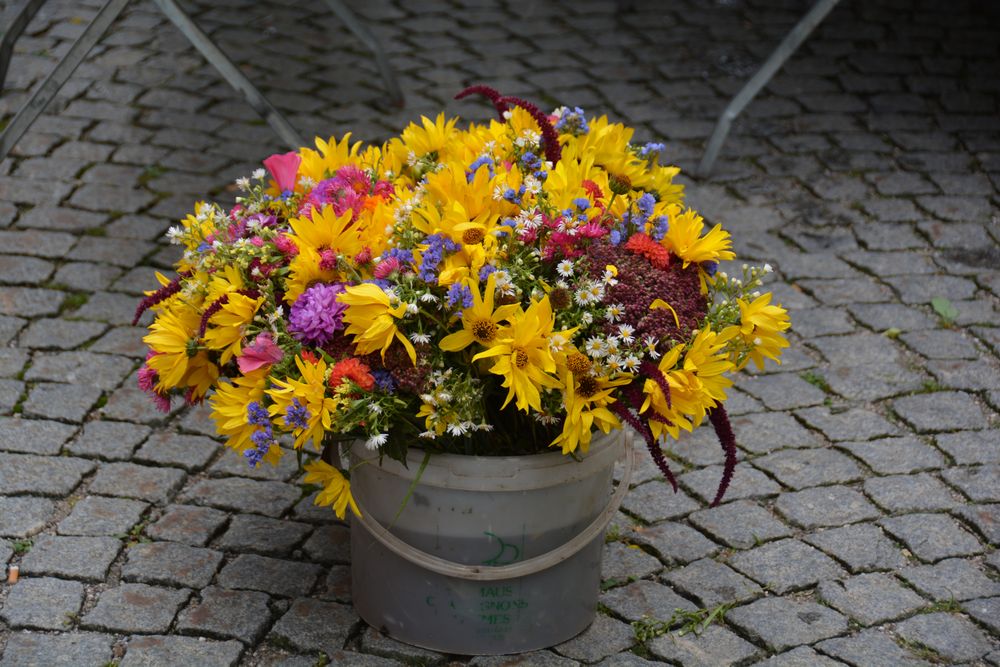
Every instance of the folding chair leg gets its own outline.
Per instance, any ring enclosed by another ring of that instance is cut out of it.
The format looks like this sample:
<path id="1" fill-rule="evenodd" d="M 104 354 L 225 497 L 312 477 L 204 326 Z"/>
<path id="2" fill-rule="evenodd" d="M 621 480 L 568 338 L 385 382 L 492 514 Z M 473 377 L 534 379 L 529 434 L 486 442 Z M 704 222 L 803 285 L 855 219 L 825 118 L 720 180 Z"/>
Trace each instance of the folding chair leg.
<path id="1" fill-rule="evenodd" d="M 46 0 L 24 0 L 21 4 L 13 9 L 4 19 L 7 26 L 0 35 L 0 92 L 3 89 L 15 41 L 21 36 L 31 20 Z"/>

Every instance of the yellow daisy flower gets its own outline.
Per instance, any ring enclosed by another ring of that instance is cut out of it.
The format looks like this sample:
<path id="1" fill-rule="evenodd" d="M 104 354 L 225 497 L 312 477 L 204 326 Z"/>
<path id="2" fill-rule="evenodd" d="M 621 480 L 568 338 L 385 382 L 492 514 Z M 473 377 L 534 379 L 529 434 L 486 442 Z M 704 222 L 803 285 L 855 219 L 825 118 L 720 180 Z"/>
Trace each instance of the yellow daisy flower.
<path id="1" fill-rule="evenodd" d="M 789 346 L 788 340 L 780 333 L 791 327 L 787 311 L 779 305 L 769 305 L 772 293 L 766 293 L 749 302 L 742 299 L 736 299 L 741 315 L 738 327 L 739 335 L 749 348 L 749 357 L 739 368 L 744 367 L 749 360 L 753 361 L 758 370 L 763 369 L 765 357 L 780 363 L 781 350 Z"/>
<path id="2" fill-rule="evenodd" d="M 332 413 L 336 412 L 338 405 L 336 398 L 327 395 L 327 365 L 323 359 L 318 359 L 314 362 L 305 360 L 297 356 L 295 362 L 302 379 L 289 378 L 285 380 L 272 378 L 272 383 L 276 388 L 266 390 L 266 394 L 275 401 L 268 409 L 273 418 L 278 415 L 286 415 L 294 399 L 309 412 L 304 427 L 296 427 L 291 431 L 295 437 L 293 447 L 299 450 L 310 438 L 314 447 L 319 451 L 325 433 L 332 426 Z"/>
<path id="3" fill-rule="evenodd" d="M 574 452 L 579 448 L 584 454 L 588 451 L 594 426 L 606 434 L 613 429 L 622 428 L 618 417 L 607 407 L 616 400 L 612 395 L 616 387 L 628 384 L 632 380 L 631 376 L 624 376 L 611 380 L 607 377 L 595 377 L 588 373 L 579 375 L 567 370 L 563 379 L 563 400 L 566 411 L 562 432 L 549 446 L 560 446 L 563 454 Z"/>
<path id="4" fill-rule="evenodd" d="M 339 519 L 344 519 L 348 505 L 356 516 L 361 517 L 360 511 L 350 491 L 350 483 L 338 469 L 321 460 L 316 460 L 303 466 L 306 471 L 304 481 L 308 484 L 318 484 L 324 487 L 313 503 L 320 506 L 331 506 Z"/>
<path id="5" fill-rule="evenodd" d="M 369 283 L 365 283 L 348 287 L 337 299 L 348 306 L 342 320 L 348 325 L 344 333 L 354 336 L 354 341 L 358 354 L 363 355 L 380 350 L 383 359 L 386 351 L 395 339 L 403 344 L 412 362 L 416 365 L 416 352 L 410 341 L 396 326 L 395 319 L 402 318 L 406 311 L 406 303 L 392 308 L 388 295 L 376 285 Z"/>
<path id="6" fill-rule="evenodd" d="M 242 350 L 242 343 L 246 328 L 251 322 L 264 300 L 262 297 L 252 298 L 242 294 L 232 293 L 218 311 L 210 317 L 208 322 L 210 326 L 204 335 L 205 346 L 213 350 L 221 350 L 220 362 L 225 365 L 234 355 L 238 356 Z"/>
<path id="7" fill-rule="evenodd" d="M 461 350 L 476 342 L 485 347 L 489 347 L 495 343 L 500 332 L 500 323 L 508 320 L 520 307 L 516 304 L 505 305 L 494 310 L 494 300 L 496 275 L 491 273 L 487 280 L 484 293 L 480 293 L 478 281 L 471 279 L 465 280 L 473 296 L 473 305 L 463 310 L 461 330 L 444 337 L 439 344 L 442 350 L 450 352 Z"/>
<path id="8" fill-rule="evenodd" d="M 231 381 L 220 383 L 209 401 L 212 410 L 210 415 L 216 425 L 217 432 L 226 438 L 225 445 L 241 453 L 256 446 L 249 439 L 258 427 L 248 422 L 248 405 L 253 402 L 259 402 L 264 398 L 268 369 L 260 369 L 246 375 L 238 377 Z M 273 442 L 263 460 L 272 465 L 277 465 L 283 453 L 278 444 Z"/>

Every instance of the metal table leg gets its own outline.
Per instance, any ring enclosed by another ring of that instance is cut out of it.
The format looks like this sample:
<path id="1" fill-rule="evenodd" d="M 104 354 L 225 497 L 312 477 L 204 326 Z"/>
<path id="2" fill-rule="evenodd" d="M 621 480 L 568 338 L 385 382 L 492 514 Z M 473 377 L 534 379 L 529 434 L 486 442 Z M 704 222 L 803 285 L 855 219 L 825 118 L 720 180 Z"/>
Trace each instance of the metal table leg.
<path id="1" fill-rule="evenodd" d="M 216 69 L 231 86 L 241 93 L 254 110 L 266 120 L 282 140 L 293 150 L 307 145 L 303 138 L 284 117 L 215 44 L 191 19 L 178 5 L 175 0 L 154 0 L 155 3 L 211 65 Z"/>
<path id="2" fill-rule="evenodd" d="M 358 19 L 340 0 L 324 0 L 331 10 L 362 43 L 373 53 L 378 69 L 387 89 L 389 96 L 390 103 L 401 108 L 405 105 L 404 96 L 386 55 L 379 42 L 363 22 Z"/>
<path id="3" fill-rule="evenodd" d="M 13 8 L 7 16 L 2 18 L 6 26 L 0 33 L 0 91 L 2 91 L 8 70 L 14 44 L 17 39 L 24 31 L 31 20 L 46 0 L 25 0 Z"/>
<path id="4" fill-rule="evenodd" d="M 4 158 L 24 133 L 34 122 L 86 56 L 124 9 L 130 0 L 109 0 L 99 11 L 97 15 L 41 85 L 16 115 L 0 136 L 0 161 Z"/>
<path id="5" fill-rule="evenodd" d="M 840 0 L 818 0 L 812 8 L 786 36 L 757 72 L 744 86 L 727 106 L 719 118 L 697 171 L 699 176 L 707 177 L 711 171 L 715 161 L 735 119 L 770 80 L 828 13 L 838 4 Z"/>

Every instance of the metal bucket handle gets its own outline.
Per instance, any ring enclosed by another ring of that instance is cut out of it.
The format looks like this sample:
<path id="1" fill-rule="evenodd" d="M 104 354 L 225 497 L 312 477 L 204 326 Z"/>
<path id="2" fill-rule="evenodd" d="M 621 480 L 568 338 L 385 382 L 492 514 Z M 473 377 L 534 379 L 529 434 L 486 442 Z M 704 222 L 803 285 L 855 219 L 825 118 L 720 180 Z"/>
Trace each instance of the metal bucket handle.
<path id="1" fill-rule="evenodd" d="M 500 566 L 466 565 L 443 559 L 413 547 L 391 533 L 374 519 L 359 505 L 361 517 L 355 516 L 351 519 L 359 521 L 377 541 L 397 555 L 422 568 L 443 575 L 473 581 L 491 581 L 520 578 L 545 570 L 573 556 L 588 544 L 604 530 L 618 510 L 630 486 L 635 456 L 630 437 L 625 437 L 625 462 L 622 478 L 604 510 L 584 529 L 566 543 L 543 554 L 518 563 Z"/>

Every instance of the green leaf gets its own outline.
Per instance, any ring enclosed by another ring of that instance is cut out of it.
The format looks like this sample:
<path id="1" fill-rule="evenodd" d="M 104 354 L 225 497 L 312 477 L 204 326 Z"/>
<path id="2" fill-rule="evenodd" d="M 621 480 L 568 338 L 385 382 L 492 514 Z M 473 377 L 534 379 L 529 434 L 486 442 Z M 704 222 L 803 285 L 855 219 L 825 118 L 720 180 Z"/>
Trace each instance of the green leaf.
<path id="1" fill-rule="evenodd" d="M 935 297 L 930 301 L 933 308 L 943 320 L 949 323 L 953 322 L 959 314 L 957 308 L 947 299 L 943 297 Z"/>

